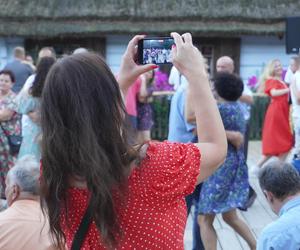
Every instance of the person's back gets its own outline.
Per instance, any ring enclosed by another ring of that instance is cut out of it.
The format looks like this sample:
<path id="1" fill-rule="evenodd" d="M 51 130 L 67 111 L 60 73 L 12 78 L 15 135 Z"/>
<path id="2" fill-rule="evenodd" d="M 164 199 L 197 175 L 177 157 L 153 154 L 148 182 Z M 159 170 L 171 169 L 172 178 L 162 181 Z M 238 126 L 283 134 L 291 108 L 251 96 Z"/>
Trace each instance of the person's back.
<path id="1" fill-rule="evenodd" d="M 25 82 L 30 75 L 32 75 L 33 71 L 31 67 L 27 64 L 22 62 L 25 58 L 25 52 L 24 48 L 20 47 L 16 47 L 14 50 L 14 60 L 6 65 L 5 68 L 6 70 L 10 70 L 14 73 L 15 77 L 15 83 L 13 87 L 13 92 L 17 93 L 21 90 Z"/>
<path id="2" fill-rule="evenodd" d="M 279 216 L 278 219 L 271 223 L 263 229 L 261 234 L 259 236 L 257 250 L 268 250 L 272 249 L 281 250 L 289 250 L 300 249 L 300 203 L 300 176 L 296 169 L 291 165 L 278 160 L 269 163 L 259 171 L 259 184 L 273 212 Z"/>
<path id="3" fill-rule="evenodd" d="M 247 170 L 243 149 L 242 147 L 236 148 L 229 140 L 226 160 L 218 170 L 204 182 L 202 187 L 199 205 L 199 211 L 204 214 L 211 213 L 219 213 L 240 207 L 244 207 L 247 199 L 249 186 Z M 243 89 L 243 84 L 240 78 L 234 75 L 225 72 L 223 73 L 218 73 L 215 78 L 214 85 L 217 96 L 219 111 L 224 125 L 225 131 L 232 131 L 239 132 L 243 134 L 245 130 L 245 121 L 240 104 L 237 100 L 241 96 Z"/>
<path id="4" fill-rule="evenodd" d="M 30 200 L 20 200 L 14 202 L 11 207 L 8 208 L 2 212 L 0 212 L 0 249 L 7 250 L 17 250 L 48 249 L 51 245 L 49 237 L 49 228 L 41 211 L 40 205 L 38 201 Z"/>
<path id="5" fill-rule="evenodd" d="M 187 122 L 184 115 L 186 93 L 187 83 L 182 83 L 178 88 L 172 98 L 170 107 L 169 122 L 168 140 L 174 142 L 191 142 L 195 136 L 193 133 L 194 128 L 195 130 L 195 125 L 193 125 Z"/>
<path id="6" fill-rule="evenodd" d="M 29 65 L 25 64 L 18 60 L 14 60 L 6 65 L 5 68 L 5 69 L 10 70 L 14 73 L 16 82 L 15 83 L 13 89 L 14 92 L 17 93 L 21 90 L 24 84 L 27 79 L 33 72 Z"/>
<path id="7" fill-rule="evenodd" d="M 42 185 L 43 208 L 49 217 L 50 231 L 57 246 L 65 247 L 65 241 L 70 249 L 77 238 L 75 233 L 83 219 L 83 214 L 87 213 L 91 223 L 82 235 L 83 249 L 101 249 L 105 248 L 124 249 L 183 249 L 183 237 L 186 214 L 184 197 L 193 190 L 196 184 L 209 176 L 223 161 L 226 154 L 226 142 L 225 133 L 211 93 L 201 53 L 192 45 L 192 39 L 190 34 L 181 35 L 172 33 L 179 49 L 178 54 L 173 47 L 173 61 L 187 77 L 194 93 L 199 93 L 191 98 L 196 105 L 195 112 L 198 118 L 206 114 L 206 119 L 197 120 L 198 134 L 206 143 L 186 144 L 163 142 L 151 142 L 140 147 L 133 147 L 129 142 L 127 127 L 124 123 L 125 111 L 120 88 L 125 96 L 128 89 L 139 75 L 158 67 L 154 65 L 137 65 L 134 60 L 136 55 L 135 47 L 144 36 L 136 36 L 130 41 L 123 58 L 117 82 L 107 65 L 97 54 L 81 53 L 64 58 L 54 65 L 48 74 L 41 102 L 41 125 L 43 134 L 42 143 L 43 152 L 41 181 Z M 200 173 L 200 148 L 202 160 Z M 218 155 L 212 152 L 218 148 Z M 201 70 L 196 71 L 194 67 Z"/>
<path id="8" fill-rule="evenodd" d="M 5 191 L 8 207 L 7 209 L 0 213 L 0 249 L 7 250 L 34 250 L 32 249 L 46 250 L 51 249 L 52 245 L 49 233 L 49 225 L 44 216 L 41 209 L 39 199 L 39 162 L 32 157 L 27 155 L 16 162 L 15 166 L 9 171 L 6 180 L 6 187 Z"/>
<path id="9" fill-rule="evenodd" d="M 281 249 L 287 250 L 300 249 L 300 237 L 294 237 L 300 235 L 300 220 L 299 222 L 300 214 L 300 199 L 299 197 L 292 200 L 281 209 L 278 219 L 267 226 L 263 230 L 260 236 L 261 240 L 262 239 L 258 249 L 272 249 L 272 247 L 276 247 L 273 249 Z"/>

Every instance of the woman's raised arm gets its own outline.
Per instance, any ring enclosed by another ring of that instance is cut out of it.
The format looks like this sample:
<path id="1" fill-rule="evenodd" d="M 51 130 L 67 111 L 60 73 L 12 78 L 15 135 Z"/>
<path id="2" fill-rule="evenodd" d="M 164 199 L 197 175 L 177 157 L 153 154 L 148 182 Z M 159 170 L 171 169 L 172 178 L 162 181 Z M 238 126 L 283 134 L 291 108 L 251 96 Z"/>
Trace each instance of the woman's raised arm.
<path id="1" fill-rule="evenodd" d="M 198 138 L 200 138 L 199 143 L 195 144 L 199 147 L 201 154 L 201 161 L 200 172 L 198 178 L 198 183 L 204 180 L 209 176 L 224 162 L 227 152 L 227 142 L 224 127 L 214 98 L 210 88 L 208 77 L 206 71 L 204 59 L 202 55 L 197 48 L 193 46 L 191 34 L 187 33 L 181 36 L 177 33 L 171 33 L 171 36 L 174 38 L 176 46 L 172 47 L 172 59 L 175 66 L 187 79 L 189 83 L 189 94 L 195 112 Z"/>
<path id="2" fill-rule="evenodd" d="M 126 50 L 125 54 L 123 55 L 119 73 L 117 77 L 118 82 L 123 95 L 126 96 L 127 91 L 128 89 L 135 81 L 140 75 L 146 72 L 154 69 L 158 67 L 157 65 L 153 64 L 139 65 L 136 63 L 137 55 L 137 49 L 138 41 L 144 38 L 146 36 L 142 35 L 137 35 L 133 37 L 133 38 L 129 43 Z"/>

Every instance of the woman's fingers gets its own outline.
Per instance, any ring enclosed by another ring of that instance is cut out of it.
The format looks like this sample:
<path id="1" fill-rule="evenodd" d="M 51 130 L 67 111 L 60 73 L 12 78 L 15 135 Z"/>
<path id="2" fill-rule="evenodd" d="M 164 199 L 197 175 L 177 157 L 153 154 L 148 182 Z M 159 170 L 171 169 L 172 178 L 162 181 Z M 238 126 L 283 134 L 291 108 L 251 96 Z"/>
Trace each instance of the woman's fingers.
<path id="1" fill-rule="evenodd" d="M 127 48 L 127 52 L 132 53 L 130 54 L 134 54 L 137 51 L 136 46 L 138 45 L 138 41 L 144 38 L 146 36 L 144 35 L 135 35 L 129 42 Z"/>
<path id="2" fill-rule="evenodd" d="M 184 42 L 189 44 L 193 44 L 192 39 L 192 37 L 190 33 L 184 33 L 182 36 L 184 40 Z"/>
<path id="3" fill-rule="evenodd" d="M 181 36 L 177 33 L 176 32 L 172 32 L 171 35 L 171 37 L 173 37 L 175 43 L 178 48 L 179 48 L 183 45 L 183 41 Z"/>
<path id="4" fill-rule="evenodd" d="M 151 70 L 153 70 L 157 68 L 158 68 L 158 66 L 154 64 L 147 64 L 145 65 L 140 65 L 137 67 L 137 71 L 138 75 L 140 75 L 147 72 Z"/>

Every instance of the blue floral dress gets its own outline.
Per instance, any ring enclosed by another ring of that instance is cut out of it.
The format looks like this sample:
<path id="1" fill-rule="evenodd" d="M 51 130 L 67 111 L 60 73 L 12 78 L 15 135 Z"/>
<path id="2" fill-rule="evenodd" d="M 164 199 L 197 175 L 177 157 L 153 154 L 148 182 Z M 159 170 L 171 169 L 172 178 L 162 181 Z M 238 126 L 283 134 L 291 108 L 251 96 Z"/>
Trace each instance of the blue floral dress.
<path id="1" fill-rule="evenodd" d="M 41 134 L 41 129 L 40 125 L 34 122 L 30 119 L 29 118 L 26 124 L 24 124 L 22 134 L 23 138 L 22 142 L 18 156 L 18 159 L 26 155 L 30 155 L 34 156 L 39 162 L 41 155 L 39 143 L 39 137 Z M 27 114 L 32 111 L 36 111 L 39 110 L 40 106 L 40 99 L 35 97 L 30 96 L 32 95 L 28 95 L 23 97 L 19 100 L 18 107 L 18 112 L 22 114 Z"/>
<path id="2" fill-rule="evenodd" d="M 219 169 L 203 183 L 200 195 L 198 210 L 198 213 L 203 214 L 212 214 L 223 213 L 239 207 L 244 207 L 248 197 L 249 187 L 248 176 L 248 172 L 244 156 L 243 147 L 237 150 L 233 145 L 228 142 L 228 150 L 226 159 L 223 165 L 219 167 Z M 245 126 L 245 122 L 241 108 L 239 103 L 235 102 L 219 103 L 218 106 L 225 129 L 225 130 L 238 131 L 244 134 Z"/>

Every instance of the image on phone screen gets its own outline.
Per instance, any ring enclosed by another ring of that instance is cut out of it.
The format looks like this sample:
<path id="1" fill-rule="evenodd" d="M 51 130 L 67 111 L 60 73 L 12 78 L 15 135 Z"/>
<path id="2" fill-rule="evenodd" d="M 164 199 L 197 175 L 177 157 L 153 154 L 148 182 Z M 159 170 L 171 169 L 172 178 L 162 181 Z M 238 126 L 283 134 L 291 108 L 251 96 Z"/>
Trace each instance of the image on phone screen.
<path id="1" fill-rule="evenodd" d="M 149 39 L 145 39 L 141 40 L 142 44 L 140 51 L 142 55 L 142 60 L 140 60 L 142 64 L 151 64 L 149 63 L 158 64 L 167 64 L 171 63 L 171 50 L 172 46 L 174 43 L 174 39 L 172 38 L 151 38 Z"/>

